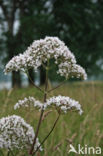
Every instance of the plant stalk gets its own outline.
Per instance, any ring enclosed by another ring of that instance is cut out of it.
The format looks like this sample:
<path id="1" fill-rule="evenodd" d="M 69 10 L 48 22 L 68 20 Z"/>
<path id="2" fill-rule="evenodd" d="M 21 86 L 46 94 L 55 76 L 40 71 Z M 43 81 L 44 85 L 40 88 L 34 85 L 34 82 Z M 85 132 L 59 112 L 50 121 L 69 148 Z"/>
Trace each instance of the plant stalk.
<path id="1" fill-rule="evenodd" d="M 44 92 L 41 88 L 36 85 L 35 84 L 32 80 L 31 77 L 30 77 L 28 72 L 26 72 L 27 75 L 29 79 L 33 85 L 33 86 L 39 90 L 44 93 Z"/>
<path id="2" fill-rule="evenodd" d="M 44 108 L 42 108 L 39 120 L 36 131 L 33 143 L 31 148 L 29 152 L 30 155 L 34 154 L 33 153 L 34 148 L 36 141 L 36 140 L 38 136 L 39 131 L 42 120 L 43 114 L 44 112 Z M 46 70 L 46 76 L 45 87 L 44 98 L 44 102 L 46 102 L 47 95 L 48 81 L 48 70 Z"/>
<path id="3" fill-rule="evenodd" d="M 44 143 L 53 131 L 59 119 L 60 115 L 60 113 L 54 123 L 52 128 L 48 134 L 43 140 L 36 150 L 33 154 L 35 155 L 36 153 Z"/>
<path id="4" fill-rule="evenodd" d="M 49 90 L 48 93 L 49 93 L 60 87 L 64 84 L 66 80 L 64 80 L 64 81 L 55 87 Z"/>

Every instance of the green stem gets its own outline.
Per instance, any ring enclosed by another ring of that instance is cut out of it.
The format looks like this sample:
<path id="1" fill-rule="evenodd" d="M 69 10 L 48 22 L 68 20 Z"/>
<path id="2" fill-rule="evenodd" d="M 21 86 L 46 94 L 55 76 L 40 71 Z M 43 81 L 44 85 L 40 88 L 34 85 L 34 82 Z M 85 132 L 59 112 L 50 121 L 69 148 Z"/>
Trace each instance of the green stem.
<path id="1" fill-rule="evenodd" d="M 49 90 L 48 93 L 49 93 L 60 87 L 64 84 L 66 80 L 64 80 L 64 81 L 55 87 Z"/>
<path id="2" fill-rule="evenodd" d="M 43 140 L 36 150 L 33 154 L 35 155 L 36 153 L 44 143 L 48 138 L 53 131 L 59 119 L 60 115 L 61 114 L 59 114 L 55 122 L 54 123 L 52 128 L 48 134 Z"/>
<path id="3" fill-rule="evenodd" d="M 36 140 L 38 136 L 39 131 L 42 120 L 42 117 L 44 112 L 44 108 L 42 108 L 39 120 L 36 131 L 33 143 L 31 148 L 29 152 L 30 155 L 34 154 L 33 153 L 34 148 L 36 141 Z M 48 70 L 46 70 L 46 76 L 45 87 L 44 98 L 44 102 L 46 102 L 47 95 L 48 81 Z"/>
<path id="4" fill-rule="evenodd" d="M 7 156 L 11 155 L 10 154 L 10 152 L 12 156 L 14 156 L 14 155 L 11 149 L 9 149 L 8 154 Z"/>
<path id="5" fill-rule="evenodd" d="M 28 70 L 26 73 L 28 77 L 33 85 L 33 86 L 39 90 L 44 93 L 44 92 L 41 88 L 36 85 L 35 84 L 32 80 L 30 76 L 29 75 Z"/>
<path id="6" fill-rule="evenodd" d="M 8 151 L 7 156 L 11 155 L 10 154 L 10 151 Z"/>

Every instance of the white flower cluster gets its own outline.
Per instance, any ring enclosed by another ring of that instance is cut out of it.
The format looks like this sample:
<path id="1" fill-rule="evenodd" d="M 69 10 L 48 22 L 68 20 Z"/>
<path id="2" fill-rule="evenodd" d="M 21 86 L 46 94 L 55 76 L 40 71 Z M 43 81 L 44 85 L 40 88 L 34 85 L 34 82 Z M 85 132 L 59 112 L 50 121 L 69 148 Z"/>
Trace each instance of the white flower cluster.
<path id="1" fill-rule="evenodd" d="M 80 112 L 78 113 L 81 114 L 82 114 L 83 110 L 82 112 L 81 106 L 78 101 L 76 101 L 68 97 L 62 96 L 61 95 L 57 96 L 55 98 L 55 96 L 48 99 L 47 98 L 47 102 L 44 103 L 44 104 L 39 101 L 37 101 L 32 97 L 26 98 L 23 100 L 19 100 L 18 103 L 15 104 L 14 109 L 15 109 L 19 108 L 23 106 L 24 107 L 33 106 L 39 109 L 45 108 L 44 109 L 44 110 L 49 107 L 52 106 L 54 106 L 58 109 L 62 110 L 62 112 L 67 113 L 68 110 L 75 109 Z"/>
<path id="2" fill-rule="evenodd" d="M 66 112 L 70 110 L 74 110 L 78 111 L 80 115 L 83 113 L 82 109 L 81 108 L 81 104 L 80 106 L 79 102 L 74 100 L 69 97 L 58 95 L 60 96 L 56 96 L 49 98 L 45 104 L 45 108 L 46 108 L 50 106 L 54 106 L 61 111 L 65 113 L 68 113 Z"/>
<path id="3" fill-rule="evenodd" d="M 20 100 L 15 104 L 14 109 L 17 109 L 21 107 L 27 107 L 31 106 L 35 107 L 39 109 L 41 109 L 43 105 L 40 101 L 37 100 L 33 97 L 29 97 L 27 98 L 22 99 L 24 100 Z"/>
<path id="4" fill-rule="evenodd" d="M 65 44 L 60 40 L 56 37 L 46 37 L 43 39 L 37 40 L 32 43 L 32 45 L 30 45 L 24 53 L 19 55 L 12 58 L 6 66 L 5 71 L 5 73 L 7 73 L 11 71 L 26 70 L 30 68 L 34 68 L 34 70 L 37 70 L 37 68 L 46 62 L 47 62 L 48 59 L 53 59 L 55 60 L 55 64 L 57 64 L 59 69 L 58 73 L 61 75 L 66 77 L 67 79 L 67 76 L 70 76 L 71 72 L 75 73 L 74 76 L 78 77 L 78 74 L 76 75 L 75 69 L 76 71 L 80 69 L 80 71 L 77 72 L 81 73 L 82 71 L 82 74 L 80 74 L 79 75 L 79 79 L 81 75 L 82 75 L 82 78 L 87 77 L 84 75 L 85 73 L 84 69 L 81 70 L 78 66 L 76 70 L 76 60 L 74 56 Z M 72 66 L 72 72 L 71 69 L 69 66 Z M 68 74 L 66 73 L 67 71 L 68 73 Z"/>
<path id="5" fill-rule="evenodd" d="M 62 76 L 66 75 L 65 76 L 66 78 L 70 77 L 74 78 L 73 77 L 81 78 L 82 80 L 86 80 L 87 79 L 87 75 L 83 67 L 80 66 L 80 65 L 68 63 L 69 62 L 63 62 L 65 63 L 61 63 L 59 66 L 59 68 L 58 73 Z"/>
<path id="6" fill-rule="evenodd" d="M 24 119 L 18 116 L 14 115 L 6 117 L 4 117 L 0 119 L 0 148 L 10 149 L 12 150 L 16 148 L 19 149 L 29 149 L 33 142 L 34 136 L 35 136 L 33 128 L 28 124 L 24 121 Z M 38 139 L 37 137 L 36 143 L 34 149 L 35 151 L 37 148 L 40 144 Z M 42 149 L 43 148 L 39 149 L 42 150 Z"/>

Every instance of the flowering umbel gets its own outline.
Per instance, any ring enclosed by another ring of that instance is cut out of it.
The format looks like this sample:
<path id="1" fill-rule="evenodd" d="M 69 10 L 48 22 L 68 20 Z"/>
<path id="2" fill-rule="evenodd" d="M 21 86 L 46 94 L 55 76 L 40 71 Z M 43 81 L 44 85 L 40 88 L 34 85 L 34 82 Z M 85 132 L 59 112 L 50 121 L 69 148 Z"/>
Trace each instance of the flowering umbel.
<path id="1" fill-rule="evenodd" d="M 35 41 L 31 44 L 23 54 L 19 54 L 18 56 L 13 57 L 10 61 L 6 66 L 5 71 L 5 73 L 7 73 L 11 71 L 26 70 L 30 68 L 34 68 L 34 70 L 37 70 L 37 68 L 44 64 L 49 59 L 54 59 L 56 64 L 58 65 L 58 69 L 57 73 L 67 78 L 71 77 L 75 77 L 80 78 L 85 80 L 87 77 L 85 70 L 81 67 L 76 64 L 76 60 L 74 55 L 73 54 L 63 42 L 56 37 L 46 37 L 46 38 Z"/>
<path id="2" fill-rule="evenodd" d="M 22 99 L 24 100 L 20 100 L 15 104 L 14 109 L 16 109 L 22 107 L 30 107 L 30 106 L 34 107 L 38 109 L 42 109 L 43 105 L 43 103 L 42 103 L 34 98 L 35 97 L 30 97 L 30 96 L 27 98 Z"/>
<path id="3" fill-rule="evenodd" d="M 83 112 L 81 106 L 78 101 L 76 101 L 69 97 L 58 95 L 60 96 L 54 96 L 47 99 L 47 95 L 52 91 L 48 89 L 48 71 L 50 67 L 49 66 L 49 59 L 54 60 L 54 62 L 57 66 L 58 67 L 57 72 L 60 76 L 64 76 L 66 80 L 72 77 L 78 78 L 83 80 L 87 80 L 87 75 L 85 71 L 81 66 L 76 63 L 76 59 L 72 52 L 69 49 L 59 38 L 55 37 L 46 37 L 43 39 L 37 40 L 32 43 L 23 54 L 19 54 L 18 56 L 14 56 L 5 67 L 5 73 L 7 73 L 13 71 L 18 71 L 20 70 L 25 72 L 29 76 L 27 72 L 30 68 L 32 68 L 36 71 L 40 66 L 44 67 L 46 71 L 46 77 L 45 90 L 43 90 L 39 87 L 37 86 L 33 83 L 34 86 L 44 93 L 44 100 L 45 101 L 41 102 L 33 97 L 24 98 L 23 100 L 20 100 L 15 104 L 14 109 L 22 108 L 25 107 L 29 107 L 31 106 L 41 111 L 41 113 L 35 135 L 33 131 L 33 130 L 29 125 L 24 122 L 24 120 L 19 117 L 15 116 L 13 116 L 1 119 L 0 122 L 1 135 L 0 138 L 0 147 L 10 148 L 15 147 L 22 148 L 23 146 L 27 146 L 32 144 L 31 148 L 29 152 L 30 155 L 34 154 L 40 149 L 41 151 L 41 146 L 49 136 L 53 130 L 61 114 L 65 114 L 69 112 L 70 111 L 76 111 L 81 115 Z M 54 109 L 58 111 L 58 116 L 53 126 L 53 127 L 49 133 L 40 144 L 38 140 L 38 134 L 42 120 L 43 114 L 45 110 L 49 108 L 54 110 Z M 21 142 L 24 143 L 21 147 Z M 52 90 L 58 88 L 56 87 L 52 89 Z M 25 127 L 27 130 L 26 132 L 24 129 Z M 11 139 L 11 134 L 13 134 L 13 136 Z M 2 127 L 4 127 L 4 130 L 2 130 Z M 15 138 L 15 134 L 17 138 L 16 140 Z M 8 141 L 8 144 L 6 144 L 6 141 Z M 12 122 L 12 126 L 11 128 L 11 124 Z M 9 132 L 8 130 L 10 130 L 10 134 Z"/>
<path id="4" fill-rule="evenodd" d="M 80 115 L 84 112 L 82 111 L 81 106 L 79 103 L 79 102 L 74 100 L 69 97 L 58 95 L 60 96 L 55 96 L 48 99 L 47 100 L 44 104 L 37 100 L 34 100 L 36 99 L 32 97 L 26 98 L 25 98 L 22 100 L 20 100 L 15 104 L 14 109 L 17 109 L 21 107 L 29 107 L 31 106 L 40 110 L 41 109 L 43 108 L 44 110 L 48 108 L 54 108 L 54 106 L 57 110 L 57 111 L 61 112 L 60 111 L 63 113 L 67 113 L 69 111 L 73 110 L 78 111 Z"/>
<path id="5" fill-rule="evenodd" d="M 0 119 L 0 148 L 4 148 L 13 150 L 13 149 L 17 148 L 18 149 L 29 149 L 33 142 L 33 139 L 35 135 L 33 128 L 28 124 L 24 121 L 24 119 L 19 116 L 15 115 L 11 115 L 13 116 L 4 117 Z M 35 149 L 35 151 L 40 144 L 38 138 L 37 137 L 36 143 L 34 149 Z M 39 149 L 42 150 L 42 148 Z"/>

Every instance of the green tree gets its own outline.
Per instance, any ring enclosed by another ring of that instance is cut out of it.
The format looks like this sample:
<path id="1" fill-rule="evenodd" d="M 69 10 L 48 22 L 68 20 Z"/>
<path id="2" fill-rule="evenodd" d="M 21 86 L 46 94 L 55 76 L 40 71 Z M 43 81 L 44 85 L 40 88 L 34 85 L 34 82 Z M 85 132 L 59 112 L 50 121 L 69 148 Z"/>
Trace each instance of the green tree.
<path id="1" fill-rule="evenodd" d="M 45 36 L 47 32 L 47 27 L 46 29 L 45 24 L 48 25 L 49 21 L 49 19 L 48 21 L 49 16 L 45 7 L 45 5 L 46 1 L 38 0 L 39 1 L 33 0 L 29 0 L 31 1 L 25 0 L 26 1 L 10 0 L 6 1 L 2 0 L 0 2 L 0 6 L 2 11 L 0 18 L 1 17 L 2 32 L 3 38 L 5 38 L 6 39 L 2 40 L 1 48 L 3 44 L 4 45 L 6 54 L 5 63 L 9 60 L 14 56 L 24 51 L 27 46 L 29 46 L 33 40 L 38 39 Z M 21 81 L 20 72 L 12 72 L 12 85 L 15 86 L 21 86 Z M 43 68 L 40 69 L 41 73 L 41 77 L 40 79 L 42 84 L 44 83 L 45 79 L 45 74 L 46 73 L 42 72 Z M 31 72 L 31 69 L 29 73 L 32 79 L 34 79 L 33 69 Z M 15 23 L 18 22 L 19 24 L 20 25 L 16 28 L 15 27 Z M 16 29 L 17 29 L 16 33 L 15 30 Z M 3 25 L 7 24 L 6 25 L 6 26 Z"/>
<path id="2" fill-rule="evenodd" d="M 81 64 L 87 70 L 88 74 L 97 74 L 101 69 L 97 62 L 100 62 L 103 55 L 103 43 L 102 45 L 103 37 L 103 32 L 102 30 L 103 26 L 103 22 L 102 18 L 103 14 L 103 0 L 98 1 L 90 0 L 86 1 L 88 0 L 81 1 L 83 0 L 74 1 L 76 0 L 54 0 L 56 1 L 52 1 L 53 9 L 52 11 L 54 15 L 55 27 L 55 31 L 58 36 L 63 40 L 64 40 L 67 45 L 68 45 L 75 55 L 79 64 Z"/>
<path id="3" fill-rule="evenodd" d="M 1 43 L 0 46 L 2 54 L 5 52 L 6 57 L 5 62 L 6 62 L 19 53 L 23 52 L 26 48 L 28 46 L 33 42 L 31 41 L 42 38 L 46 36 L 57 36 L 67 44 L 70 49 L 75 54 L 78 63 L 82 65 L 87 70 L 88 74 L 97 74 L 100 70 L 100 62 L 102 62 L 101 58 L 103 55 L 103 46 L 102 42 L 103 38 L 103 33 L 102 29 L 103 23 L 102 17 L 103 13 L 103 0 L 83 0 L 85 1 L 79 0 L 78 1 L 72 0 L 33 0 L 27 0 L 23 1 L 17 0 L 10 0 L 6 1 L 2 0 L 0 2 L 1 11 L 0 18 L 0 25 L 2 30 L 2 34 L 0 38 Z M 12 82 L 13 86 L 18 84 L 20 87 L 20 73 L 13 72 L 12 77 Z M 45 78 L 45 73 L 42 66 L 40 69 L 40 80 L 41 84 L 44 84 Z M 55 79 L 56 75 L 51 69 L 50 75 L 51 79 Z M 30 71 L 29 73 L 33 81 L 34 77 L 33 71 Z M 18 23 L 17 27 L 14 26 Z M 51 67 L 53 63 L 51 62 Z"/>

